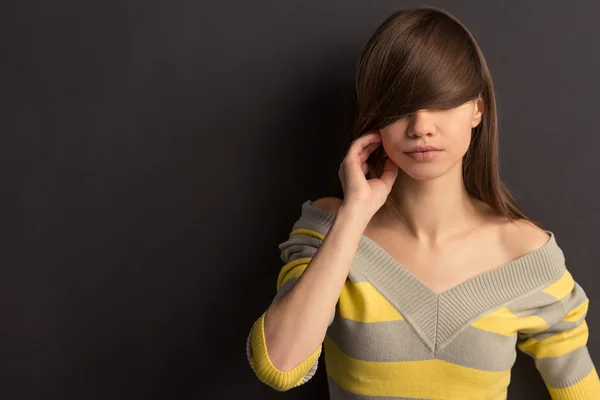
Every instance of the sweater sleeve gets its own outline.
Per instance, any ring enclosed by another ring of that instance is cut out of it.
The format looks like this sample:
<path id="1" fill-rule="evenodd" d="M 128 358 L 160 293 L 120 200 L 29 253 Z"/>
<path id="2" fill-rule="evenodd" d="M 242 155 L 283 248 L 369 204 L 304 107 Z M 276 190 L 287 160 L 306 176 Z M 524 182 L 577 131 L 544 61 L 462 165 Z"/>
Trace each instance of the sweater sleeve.
<path id="1" fill-rule="evenodd" d="M 322 349 L 322 344 L 317 348 L 311 356 L 304 360 L 292 370 L 284 372 L 277 369 L 272 363 L 268 356 L 265 338 L 264 325 L 265 311 L 253 325 L 247 338 L 246 349 L 248 362 L 258 378 L 267 385 L 279 391 L 285 391 L 303 384 L 313 377 L 317 369 L 319 357 Z M 277 291 L 273 301 L 281 297 L 291 289 L 305 270 L 325 237 L 315 230 L 303 228 L 296 228 L 291 231 L 288 239 L 279 245 L 281 259 L 284 264 L 279 273 L 277 283 Z M 334 321 L 335 310 L 333 310 L 329 325 Z"/>
<path id="2" fill-rule="evenodd" d="M 589 304 L 589 300 L 584 290 L 572 277 L 569 271 L 565 270 L 564 276 L 537 294 L 536 306 L 528 311 L 529 318 L 532 323 L 528 328 L 519 331 L 517 345 L 520 350 L 534 359 L 536 367 L 543 379 L 553 400 L 587 400 L 600 399 L 600 381 L 587 347 L 589 331 L 586 319 Z"/>

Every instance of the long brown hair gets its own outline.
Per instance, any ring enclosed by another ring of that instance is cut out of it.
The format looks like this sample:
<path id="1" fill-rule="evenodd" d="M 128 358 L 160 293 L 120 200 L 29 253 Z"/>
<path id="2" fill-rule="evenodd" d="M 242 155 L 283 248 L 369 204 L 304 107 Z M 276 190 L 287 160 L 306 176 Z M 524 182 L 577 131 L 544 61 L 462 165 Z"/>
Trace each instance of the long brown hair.
<path id="1" fill-rule="evenodd" d="M 496 105 L 492 79 L 482 52 L 469 30 L 451 14 L 438 7 L 427 6 L 394 12 L 378 27 L 361 52 L 357 67 L 355 87 L 355 117 L 351 132 L 351 140 L 371 131 L 383 128 L 400 118 L 409 115 L 422 108 L 450 109 L 481 96 L 485 105 L 481 121 L 477 127 L 473 128 L 470 146 L 463 159 L 463 178 L 468 194 L 488 204 L 499 216 L 507 217 L 511 221 L 522 219 L 536 223 L 522 211 L 506 186 L 500 181 L 498 161 L 498 126 Z M 367 162 L 370 168 L 367 178 L 379 177 L 383 171 L 384 153 L 381 145 L 369 158 Z"/>

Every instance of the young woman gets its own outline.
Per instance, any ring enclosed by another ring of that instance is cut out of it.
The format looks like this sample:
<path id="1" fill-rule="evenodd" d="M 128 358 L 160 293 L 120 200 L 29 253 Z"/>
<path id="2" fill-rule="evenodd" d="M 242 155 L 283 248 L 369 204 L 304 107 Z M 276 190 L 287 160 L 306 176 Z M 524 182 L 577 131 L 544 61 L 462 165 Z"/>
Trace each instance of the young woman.
<path id="1" fill-rule="evenodd" d="M 482 53 L 469 31 L 457 19 L 439 8 L 424 7 L 396 12 L 386 19 L 368 42 L 359 59 L 356 84 L 357 109 L 354 139 L 338 171 L 344 195 L 305 202 L 288 239 L 279 245 L 284 265 L 280 272 L 274 301 L 254 324 L 247 339 L 247 359 L 259 379 L 277 390 L 287 390 L 306 382 L 314 375 L 323 346 L 331 399 L 505 399 L 517 348 L 533 358 L 553 399 L 600 400 L 600 381 L 587 347 L 588 329 L 585 318 L 590 300 L 566 268 L 564 256 L 552 231 L 541 228 L 523 213 L 499 178 L 497 114 L 492 81 Z"/>

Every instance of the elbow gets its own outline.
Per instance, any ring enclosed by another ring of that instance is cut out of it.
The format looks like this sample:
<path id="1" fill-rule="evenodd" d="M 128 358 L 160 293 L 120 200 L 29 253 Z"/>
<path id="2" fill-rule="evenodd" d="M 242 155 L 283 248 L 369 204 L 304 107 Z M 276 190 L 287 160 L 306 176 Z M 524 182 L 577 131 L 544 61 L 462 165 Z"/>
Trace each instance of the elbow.
<path id="1" fill-rule="evenodd" d="M 260 347 L 256 353 L 263 353 L 265 359 L 274 370 L 282 374 L 288 373 L 298 366 L 298 362 L 293 363 L 290 357 L 291 352 L 290 347 L 285 344 L 280 342 L 276 332 L 267 330 L 263 328 L 262 332 L 256 332 L 259 336 L 256 344 Z"/>
<path id="2" fill-rule="evenodd" d="M 276 363 L 273 362 L 267 352 L 263 321 L 264 319 L 264 313 L 254 324 L 247 339 L 246 348 L 248 361 L 257 378 L 265 384 L 278 391 L 287 391 L 306 382 L 314 373 L 313 369 L 322 349 L 320 348 L 309 358 L 296 366 L 292 366 L 285 360 L 277 359 Z"/>

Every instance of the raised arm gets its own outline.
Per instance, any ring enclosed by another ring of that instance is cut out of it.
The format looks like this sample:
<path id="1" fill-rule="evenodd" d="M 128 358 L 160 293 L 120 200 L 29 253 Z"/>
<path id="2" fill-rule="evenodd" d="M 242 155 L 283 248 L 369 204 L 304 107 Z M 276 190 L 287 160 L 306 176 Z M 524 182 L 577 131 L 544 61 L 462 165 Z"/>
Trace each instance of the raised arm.
<path id="1" fill-rule="evenodd" d="M 333 319 L 335 308 L 348 273 L 361 236 L 370 217 L 366 217 L 357 209 L 341 206 L 341 200 L 333 198 L 324 198 L 311 203 L 335 215 L 332 225 L 325 236 L 314 230 L 305 228 L 297 228 L 292 231 L 288 240 L 280 245 L 282 257 L 286 262 L 279 275 L 277 285 L 277 294 L 269 307 L 253 325 L 247 343 L 248 360 L 258 378 L 266 384 L 280 391 L 288 390 L 306 382 L 314 375 L 326 332 Z"/>

